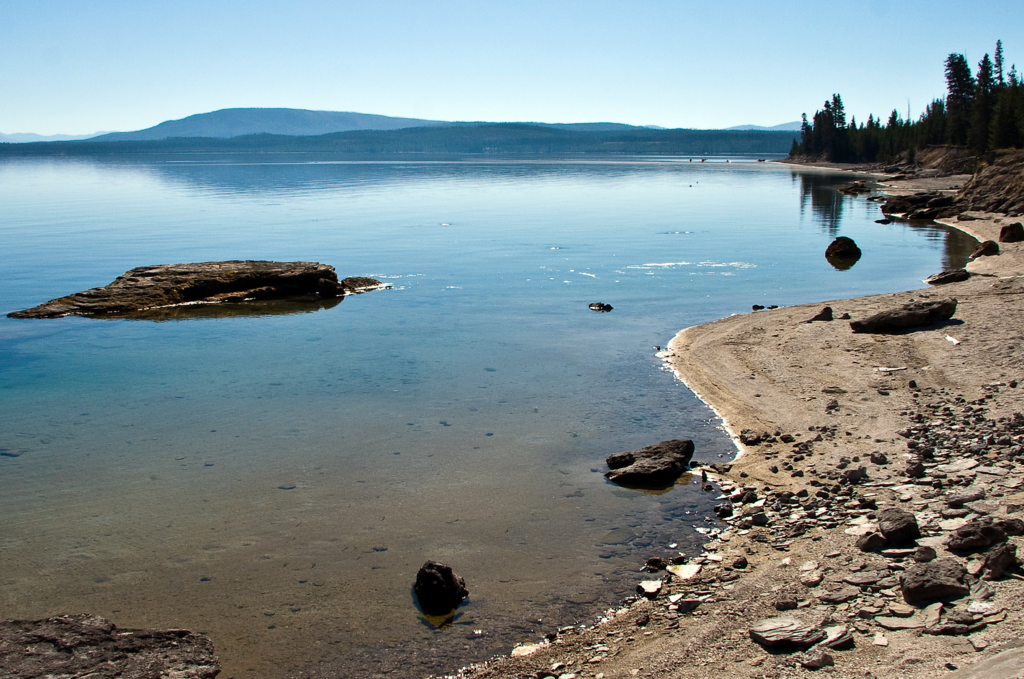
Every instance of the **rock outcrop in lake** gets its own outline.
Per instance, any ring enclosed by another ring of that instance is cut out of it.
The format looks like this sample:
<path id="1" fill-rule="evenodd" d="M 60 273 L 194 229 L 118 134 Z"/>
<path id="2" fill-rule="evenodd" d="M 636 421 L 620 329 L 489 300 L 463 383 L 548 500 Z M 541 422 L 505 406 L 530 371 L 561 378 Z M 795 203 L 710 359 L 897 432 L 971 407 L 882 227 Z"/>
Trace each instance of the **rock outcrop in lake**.
<path id="1" fill-rule="evenodd" d="M 93 316 L 118 316 L 153 309 L 187 305 L 238 303 L 262 300 L 317 297 L 334 298 L 387 286 L 376 279 L 357 277 L 339 280 L 333 267 L 315 262 L 279 262 L 246 260 L 147 266 L 130 270 L 108 285 L 52 300 L 33 308 L 8 314 L 11 318 L 56 318 L 70 315 Z"/>
<path id="2" fill-rule="evenodd" d="M 844 236 L 838 236 L 827 248 L 825 254 L 826 260 L 835 268 L 839 270 L 845 270 L 850 268 L 862 257 L 862 252 L 853 240 Z"/>
<path id="3" fill-rule="evenodd" d="M 148 679 L 152 677 L 176 677 L 182 679 L 213 679 L 222 671 L 212 643 L 208 638 L 186 630 L 120 629 L 106 619 L 89 615 L 66 615 L 41 620 L 0 622 L 0 666 L 5 677 L 86 677 L 97 679 Z"/>
<path id="4" fill-rule="evenodd" d="M 606 461 L 610 469 L 604 476 L 612 482 L 629 487 L 662 488 L 671 486 L 687 469 L 694 452 L 694 444 L 692 440 L 669 440 L 643 448 L 637 451 L 617 453 L 608 457 Z"/>
<path id="5" fill-rule="evenodd" d="M 434 616 L 443 616 L 448 614 L 460 605 L 463 600 L 469 593 L 463 578 L 456 575 L 450 566 L 432 561 L 427 561 L 418 571 L 414 588 L 415 594 L 424 613 Z"/>

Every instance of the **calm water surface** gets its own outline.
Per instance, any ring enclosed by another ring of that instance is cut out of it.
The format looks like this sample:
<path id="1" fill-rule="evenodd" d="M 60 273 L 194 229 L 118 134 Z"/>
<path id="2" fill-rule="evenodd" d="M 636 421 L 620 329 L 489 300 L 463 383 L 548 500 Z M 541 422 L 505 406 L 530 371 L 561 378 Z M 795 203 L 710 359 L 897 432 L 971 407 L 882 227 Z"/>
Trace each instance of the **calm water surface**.
<path id="1" fill-rule="evenodd" d="M 0 321 L 0 512 L 0 619 L 91 611 L 124 626 L 185 627 L 210 633 L 229 676 L 346 675 L 419 676 L 485 658 L 565 624 L 587 622 L 632 590 L 647 556 L 696 551 L 711 498 L 686 481 L 665 494 L 637 493 L 604 483 L 605 456 L 670 438 L 693 438 L 702 461 L 728 458 L 734 450 L 708 409 L 664 371 L 654 353 L 682 328 L 769 303 L 783 305 L 920 287 L 922 277 L 964 261 L 974 241 L 939 228 L 876 224 L 878 206 L 836 193 L 850 178 L 737 159 L 730 162 L 551 162 L 329 163 L 263 156 L 175 160 L 7 160 L 0 163 L 0 309 L 4 314 L 110 281 L 133 266 L 230 259 L 309 260 L 335 265 L 340 276 L 374 276 L 395 286 L 307 312 L 155 321 L 82 319 Z M 471 595 L 452 625 L 437 630 L 419 614 L 410 591 L 416 571 L 427 558 L 447 562 L 466 578 Z M 836 234 L 854 237 L 865 255 L 851 270 L 835 271 L 822 256 Z M 594 300 L 615 306 L 608 315 L 588 311 Z"/>

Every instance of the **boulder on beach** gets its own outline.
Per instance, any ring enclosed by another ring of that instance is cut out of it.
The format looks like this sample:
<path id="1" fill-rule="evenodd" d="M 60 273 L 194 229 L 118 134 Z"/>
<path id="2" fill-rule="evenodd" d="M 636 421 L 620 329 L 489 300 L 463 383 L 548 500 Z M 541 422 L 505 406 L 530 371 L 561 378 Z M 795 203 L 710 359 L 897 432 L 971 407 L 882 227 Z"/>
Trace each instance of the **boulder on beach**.
<path id="1" fill-rule="evenodd" d="M 1016 222 L 1001 227 L 998 242 L 1005 243 L 1024 242 L 1024 225 L 1020 222 Z"/>
<path id="2" fill-rule="evenodd" d="M 414 591 L 424 613 L 434 616 L 443 616 L 447 615 L 457 608 L 468 594 L 464 579 L 456 575 L 450 566 L 429 560 L 419 569 L 414 586 Z"/>
<path id="3" fill-rule="evenodd" d="M 991 240 L 985 240 L 970 254 L 970 259 L 976 259 L 983 256 L 994 256 L 1000 253 L 998 242 Z"/>
<path id="4" fill-rule="evenodd" d="M 891 508 L 879 512 L 878 517 L 879 532 L 886 538 L 887 544 L 891 547 L 902 547 L 914 544 L 917 539 L 922 536 L 914 514 L 898 508 Z"/>
<path id="5" fill-rule="evenodd" d="M 605 475 L 609 480 L 622 486 L 645 488 L 666 488 L 672 485 L 687 469 L 694 452 L 693 440 L 667 440 L 636 451 L 617 453 L 609 456 L 606 461 L 610 469 Z"/>
<path id="6" fill-rule="evenodd" d="M 957 282 L 967 281 L 970 277 L 970 273 L 965 269 L 958 269 L 954 270 L 947 270 L 933 275 L 926 278 L 924 282 L 930 285 L 942 285 Z"/>
<path id="7" fill-rule="evenodd" d="M 913 604 L 948 597 L 956 598 L 969 594 L 970 588 L 965 582 L 966 570 L 959 562 L 952 558 L 946 557 L 923 563 L 914 563 L 900 577 L 901 591 L 907 604 Z"/>
<path id="8" fill-rule="evenodd" d="M 310 297 L 335 298 L 387 286 L 374 278 L 347 278 L 340 282 L 333 267 L 315 262 L 279 262 L 246 260 L 147 266 L 130 270 L 106 286 L 95 288 L 52 300 L 33 308 L 10 313 L 9 317 L 22 319 L 55 318 L 72 315 L 87 316 L 115 316 L 162 308 L 225 303 L 243 304 L 251 301 Z"/>
<path id="9" fill-rule="evenodd" d="M 947 320 L 954 315 L 958 303 L 956 299 L 950 298 L 945 300 L 922 302 L 913 302 L 894 309 L 887 310 L 858 321 L 851 321 L 850 326 L 854 333 L 872 333 L 879 334 L 896 332 L 910 328 L 929 325 Z"/>
<path id="10" fill-rule="evenodd" d="M 853 240 L 844 236 L 840 236 L 833 241 L 827 248 L 825 254 L 826 260 L 835 268 L 839 270 L 846 270 L 853 266 L 862 256 L 862 252 Z"/>
<path id="11" fill-rule="evenodd" d="M 179 677 L 183 679 L 213 679 L 222 671 L 210 638 L 182 629 L 159 630 L 151 629 L 121 629 L 106 619 L 90 615 L 65 615 L 31 621 L 0 621 L 0 664 L 6 677 L 82 677 L 136 679 L 148 679 L 152 677 Z"/>
<path id="12" fill-rule="evenodd" d="M 788 617 L 778 617 L 758 621 L 748 632 L 751 639 L 766 648 L 785 650 L 791 650 L 809 647 L 814 645 L 826 638 L 826 633 L 819 628 Z"/>

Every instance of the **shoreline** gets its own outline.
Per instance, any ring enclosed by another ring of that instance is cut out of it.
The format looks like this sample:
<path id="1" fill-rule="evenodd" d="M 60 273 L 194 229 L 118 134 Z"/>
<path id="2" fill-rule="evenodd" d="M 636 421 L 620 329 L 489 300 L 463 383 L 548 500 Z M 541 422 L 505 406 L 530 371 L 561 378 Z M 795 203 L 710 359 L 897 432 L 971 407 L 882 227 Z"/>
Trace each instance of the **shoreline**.
<path id="1" fill-rule="evenodd" d="M 943 518 L 945 492 L 931 480 L 908 478 L 903 468 L 914 452 L 904 438 L 915 421 L 934 425 L 960 404 L 984 404 L 986 419 L 972 422 L 974 440 L 985 443 L 967 450 L 939 450 L 957 471 L 934 476 L 939 485 L 976 487 L 988 492 L 988 503 L 965 516 L 1005 516 L 1024 508 L 1024 476 L 1002 447 L 988 454 L 985 427 L 997 430 L 1024 408 L 1024 390 L 1015 387 L 1024 374 L 1024 360 L 1014 356 L 1024 328 L 1019 319 L 1024 282 L 1024 244 L 1001 244 L 1002 254 L 970 262 L 971 280 L 949 285 L 753 312 L 682 329 L 660 354 L 679 380 L 714 411 L 739 451 L 729 470 L 713 476 L 734 515 L 716 523 L 723 528 L 690 563 L 700 574 L 664 576 L 653 571 L 644 577 L 662 579 L 662 592 L 610 611 L 591 629 L 567 630 L 549 643 L 521 647 L 514 656 L 463 669 L 458 676 L 478 678 L 523 676 L 610 679 L 614 677 L 731 678 L 789 677 L 804 673 L 815 652 L 779 653 L 752 642 L 746 630 L 759 620 L 784 615 L 849 634 L 851 647 L 839 651 L 818 647 L 844 676 L 890 676 L 887 667 L 910 679 L 944 676 L 987 677 L 949 671 L 991 658 L 1005 642 L 1024 637 L 1024 618 L 1015 610 L 1024 590 L 1024 577 L 1001 578 L 979 606 L 1002 614 L 976 620 L 979 631 L 961 636 L 938 636 L 885 615 L 904 615 L 899 587 L 865 587 L 836 599 L 855 573 L 874 568 L 897 577 L 913 562 L 907 555 L 861 552 L 854 542 L 876 524 L 876 510 L 892 507 L 910 510 L 923 526 L 927 543 L 946 556 L 943 543 L 955 524 Z M 957 314 L 948 322 L 896 335 L 853 334 L 838 316 L 846 311 L 855 319 L 914 300 L 958 298 Z M 973 215 L 971 220 L 936 220 L 981 240 L 997 240 L 1001 224 L 1019 220 L 995 214 Z M 862 471 L 864 477 L 847 491 L 831 485 L 850 469 Z M 768 441 L 748 446 L 737 440 L 745 428 L 768 436 Z M 837 321 L 808 323 L 824 305 L 833 306 Z M 785 505 L 802 496 L 804 510 L 787 515 Z M 992 476 L 972 471 L 980 464 L 999 464 Z M 903 181 L 882 190 L 914 191 L 913 182 Z M 760 512 L 766 527 L 743 520 Z M 754 492 L 759 501 L 746 505 L 745 491 Z M 972 557 L 954 557 L 974 569 Z"/>

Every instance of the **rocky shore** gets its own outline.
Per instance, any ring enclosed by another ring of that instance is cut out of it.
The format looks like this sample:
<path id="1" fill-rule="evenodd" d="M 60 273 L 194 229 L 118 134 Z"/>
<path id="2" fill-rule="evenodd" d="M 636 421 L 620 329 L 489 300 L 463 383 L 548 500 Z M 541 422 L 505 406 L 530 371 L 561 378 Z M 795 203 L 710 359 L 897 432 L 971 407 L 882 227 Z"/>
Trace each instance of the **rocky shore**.
<path id="1" fill-rule="evenodd" d="M 702 531 L 711 538 L 700 554 L 652 553 L 636 595 L 593 625 L 569 628 L 516 649 L 511 656 L 461 670 L 461 677 L 548 677 L 783 678 L 818 672 L 835 677 L 1017 677 L 1024 671 L 1024 619 L 1018 605 L 1024 587 L 1015 552 L 1024 532 L 1024 364 L 1019 348 L 1024 338 L 1024 245 L 1003 241 L 996 256 L 979 256 L 967 266 L 968 277 L 937 288 L 754 312 L 681 331 L 662 355 L 680 378 L 719 413 L 741 452 L 734 463 L 704 470 L 720 501 Z M 977 210 L 978 178 L 940 172 L 900 173 L 903 178 L 878 177 L 870 188 L 894 195 L 934 194 L 951 197 L 939 219 L 984 241 L 997 241 L 1004 226 L 1020 218 Z M 854 333 L 844 316 L 856 321 L 888 309 L 949 298 L 957 300 L 956 314 L 949 320 L 893 334 Z M 1015 213 L 1014 179 L 1001 170 L 1002 203 Z M 833 307 L 836 321 L 806 322 L 820 314 L 823 303 Z"/>

